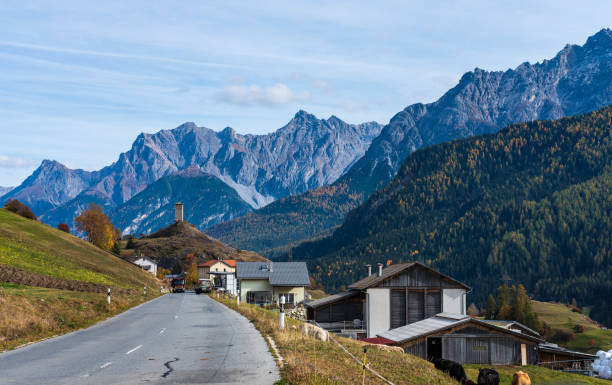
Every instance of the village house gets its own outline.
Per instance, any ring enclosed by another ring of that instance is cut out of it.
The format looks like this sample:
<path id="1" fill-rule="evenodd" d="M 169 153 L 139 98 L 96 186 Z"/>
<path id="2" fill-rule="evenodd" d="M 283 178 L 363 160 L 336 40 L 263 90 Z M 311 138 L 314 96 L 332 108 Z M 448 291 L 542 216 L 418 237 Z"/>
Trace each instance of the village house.
<path id="1" fill-rule="evenodd" d="M 148 271 L 154 275 L 155 277 L 157 274 L 157 263 L 146 257 L 140 257 L 133 261 L 133 263 L 139 266 L 144 270 Z"/>
<path id="2" fill-rule="evenodd" d="M 280 296 L 284 294 L 286 303 L 291 305 L 295 305 L 304 301 L 305 297 L 305 287 L 310 286 L 308 270 L 305 262 L 236 262 L 236 270 L 239 286 L 239 290 L 241 301 L 256 304 L 267 304 L 278 303 Z"/>
<path id="3" fill-rule="evenodd" d="M 231 294 L 236 295 L 237 293 L 236 266 L 236 260 L 211 260 L 209 261 L 198 264 L 198 278 L 200 282 L 207 282 L 210 286 L 218 289 L 221 288 Z"/>

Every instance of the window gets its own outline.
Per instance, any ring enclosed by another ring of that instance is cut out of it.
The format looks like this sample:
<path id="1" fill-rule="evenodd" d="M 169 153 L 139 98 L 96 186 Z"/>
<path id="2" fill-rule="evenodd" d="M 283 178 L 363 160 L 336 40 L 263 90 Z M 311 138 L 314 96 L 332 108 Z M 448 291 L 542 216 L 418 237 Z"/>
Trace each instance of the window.
<path id="1" fill-rule="evenodd" d="M 226 272 L 226 268 L 224 268 L 223 271 Z"/>
<path id="2" fill-rule="evenodd" d="M 294 304 L 294 294 L 292 293 L 279 293 L 278 295 L 279 301 L 281 296 L 285 296 L 285 303 L 288 304 Z"/>

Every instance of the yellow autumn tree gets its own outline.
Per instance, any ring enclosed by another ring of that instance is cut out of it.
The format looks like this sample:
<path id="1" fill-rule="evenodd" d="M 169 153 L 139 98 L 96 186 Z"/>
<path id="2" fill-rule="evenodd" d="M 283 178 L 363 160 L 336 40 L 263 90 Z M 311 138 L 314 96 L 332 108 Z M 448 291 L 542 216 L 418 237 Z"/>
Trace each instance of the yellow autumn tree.
<path id="1" fill-rule="evenodd" d="M 86 210 L 81 213 L 75 220 L 77 230 L 85 233 L 89 242 L 105 250 L 109 251 L 113 249 L 120 236 L 120 231 L 113 225 L 108 216 L 104 214 L 102 208 L 94 203 Z"/>

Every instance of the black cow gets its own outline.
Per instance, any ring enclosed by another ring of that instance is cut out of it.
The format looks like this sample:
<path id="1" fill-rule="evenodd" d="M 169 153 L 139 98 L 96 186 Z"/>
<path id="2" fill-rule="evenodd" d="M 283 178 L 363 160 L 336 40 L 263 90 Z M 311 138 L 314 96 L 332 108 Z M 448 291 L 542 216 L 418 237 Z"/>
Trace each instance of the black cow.
<path id="1" fill-rule="evenodd" d="M 450 360 L 440 359 L 442 358 L 437 358 L 432 361 L 437 369 L 447 373 L 453 378 L 459 382 L 464 383 L 467 379 L 464 369 L 461 364 Z"/>
<path id="2" fill-rule="evenodd" d="M 478 385 L 499 385 L 500 381 L 499 375 L 498 372 L 493 369 L 487 368 L 483 369 L 479 369 L 478 381 Z"/>

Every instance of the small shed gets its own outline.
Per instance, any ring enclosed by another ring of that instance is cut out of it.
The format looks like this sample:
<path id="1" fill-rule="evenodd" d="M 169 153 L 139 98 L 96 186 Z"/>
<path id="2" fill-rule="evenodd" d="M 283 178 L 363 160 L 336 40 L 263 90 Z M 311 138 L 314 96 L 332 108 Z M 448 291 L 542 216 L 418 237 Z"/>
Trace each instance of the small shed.
<path id="1" fill-rule="evenodd" d="M 539 365 L 551 369 L 568 371 L 575 370 L 577 371 L 590 370 L 594 360 L 598 358 L 596 355 L 574 351 L 560 347 L 556 344 L 547 342 L 539 345 Z"/>
<path id="2" fill-rule="evenodd" d="M 441 313 L 432 317 L 378 334 L 378 336 L 394 341 L 396 345 L 401 346 L 405 352 L 427 359 L 443 358 L 461 363 L 497 365 L 519 365 L 536 364 L 538 360 L 538 344 L 544 342 L 542 339 L 510 329 L 458 314 Z"/>

